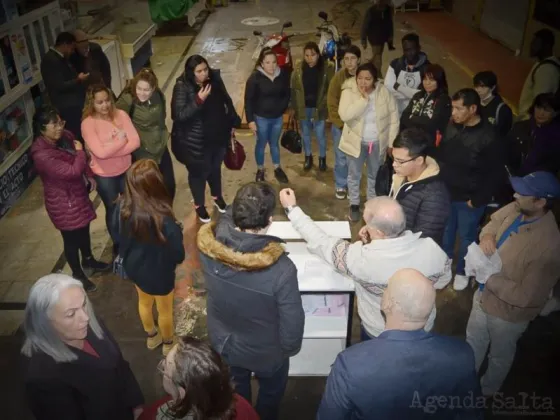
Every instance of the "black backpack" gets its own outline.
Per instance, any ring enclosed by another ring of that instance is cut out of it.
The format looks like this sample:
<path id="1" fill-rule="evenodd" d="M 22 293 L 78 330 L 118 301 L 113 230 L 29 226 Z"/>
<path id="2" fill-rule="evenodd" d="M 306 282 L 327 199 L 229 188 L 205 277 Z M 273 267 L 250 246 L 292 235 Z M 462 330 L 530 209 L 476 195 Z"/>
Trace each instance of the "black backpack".
<path id="1" fill-rule="evenodd" d="M 531 80 L 534 86 L 535 80 L 535 74 L 537 70 L 538 69 L 543 65 L 545 65 L 550 64 L 555 66 L 558 72 L 559 85 L 556 91 L 554 94 L 557 103 L 560 104 L 560 65 L 557 61 L 550 59 L 546 59 L 537 64 L 531 75 Z"/>

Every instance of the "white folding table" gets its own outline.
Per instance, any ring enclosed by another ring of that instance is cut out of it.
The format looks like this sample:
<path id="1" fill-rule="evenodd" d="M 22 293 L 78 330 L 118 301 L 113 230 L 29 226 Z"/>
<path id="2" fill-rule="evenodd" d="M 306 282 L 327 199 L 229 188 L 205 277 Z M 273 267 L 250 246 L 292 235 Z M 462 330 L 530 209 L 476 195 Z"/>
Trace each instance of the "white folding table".
<path id="1" fill-rule="evenodd" d="M 299 353 L 290 359 L 290 376 L 326 376 L 330 373 L 331 367 L 340 352 L 350 345 L 355 293 L 353 280 L 341 274 L 319 257 L 310 253 L 305 242 L 289 222 L 274 222 L 267 233 L 289 241 L 285 245 L 289 257 L 294 263 L 298 272 L 298 281 L 305 312 L 305 323 L 302 347 Z M 351 236 L 349 222 L 330 222 L 316 222 L 327 234 L 349 240 Z"/>

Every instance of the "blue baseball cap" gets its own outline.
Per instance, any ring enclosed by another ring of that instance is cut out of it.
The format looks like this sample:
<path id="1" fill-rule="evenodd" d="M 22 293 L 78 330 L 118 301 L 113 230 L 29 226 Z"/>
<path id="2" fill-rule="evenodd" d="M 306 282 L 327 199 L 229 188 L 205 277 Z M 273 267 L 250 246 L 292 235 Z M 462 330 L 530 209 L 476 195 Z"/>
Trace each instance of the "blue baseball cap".
<path id="1" fill-rule="evenodd" d="M 560 197 L 560 182 L 554 174 L 543 171 L 538 171 L 522 177 L 511 177 L 510 180 L 512 186 L 515 192 L 522 196 L 529 196 L 539 198 L 555 198 Z"/>

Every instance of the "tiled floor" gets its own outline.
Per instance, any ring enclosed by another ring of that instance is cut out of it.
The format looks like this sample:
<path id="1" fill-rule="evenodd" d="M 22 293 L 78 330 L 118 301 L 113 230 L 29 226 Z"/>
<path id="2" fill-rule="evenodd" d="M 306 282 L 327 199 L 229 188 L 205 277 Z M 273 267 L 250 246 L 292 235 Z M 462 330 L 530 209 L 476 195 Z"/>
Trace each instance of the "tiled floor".
<path id="1" fill-rule="evenodd" d="M 292 53 L 296 59 L 301 57 L 303 42 L 316 39 L 313 28 L 318 24 L 317 12 L 322 9 L 334 15 L 342 30 L 348 30 L 356 41 L 363 12 L 369 3 L 351 0 L 344 2 L 309 0 L 295 4 L 286 0 L 262 0 L 256 3 L 250 2 L 230 3 L 229 8 L 219 9 L 210 16 L 188 53 L 200 53 L 208 59 L 212 67 L 220 68 L 226 85 L 236 105 L 242 104 L 243 86 L 253 66 L 251 58 L 256 42 L 251 35 L 253 28 L 240 24 L 241 19 L 261 15 L 293 20 L 292 32 L 301 33 L 292 39 Z M 0 301 L 5 301 L 7 296 L 25 300 L 26 292 L 34 280 L 50 271 L 59 257 L 62 250 L 59 234 L 52 226 L 43 209 L 41 184 L 37 181 L 8 216 L 0 220 Z M 162 396 L 161 381 L 154 372 L 161 353 L 148 351 L 145 347 L 144 336 L 137 313 L 135 290 L 130 282 L 109 275 L 94 279 L 99 288 L 91 297 L 98 316 L 103 318 L 119 342 L 141 385 L 148 402 Z M 533 388 L 547 395 L 558 395 L 553 364 L 558 354 L 558 336 L 551 333 L 560 325 L 560 316 L 552 316 L 534 323 L 530 331 L 530 340 L 524 340 L 524 350 L 508 382 L 508 387 L 514 391 Z M 315 171 L 302 172 L 302 157 L 282 150 L 282 163 L 299 197 L 304 210 L 316 220 L 345 220 L 348 203 L 334 199 L 332 170 L 322 173 Z M 324 385 L 324 378 L 298 378 L 290 380 L 282 408 L 281 418 L 300 419 L 313 419 Z M 459 293 L 449 289 L 438 293 L 438 315 L 434 329 L 440 333 L 463 337 L 471 304 L 471 293 L 467 291 Z M 8 419 L 26 420 L 21 386 L 13 386 L 11 377 L 22 378 L 16 364 L 5 361 L 16 360 L 21 337 L 0 337 L 0 365 L 7 373 L 0 376 L 0 388 L 8 390 L 4 395 L 9 397 Z M 177 181 L 177 195 L 174 206 L 177 217 L 186 221 L 185 240 L 188 249 L 192 254 L 197 223 L 187 217 L 192 214 L 191 195 L 187 185 L 185 168 L 175 161 L 175 173 Z M 248 153 L 245 167 L 240 171 L 223 171 L 224 198 L 230 202 L 239 186 L 253 180 L 256 167 L 253 154 L 254 138 L 242 129 L 237 135 Z M 432 61 L 442 64 L 447 70 L 451 91 L 470 85 L 470 78 L 450 59 L 438 40 L 427 36 L 421 31 L 423 47 Z M 156 57 L 152 60 L 161 81 L 169 77 L 165 74 L 177 66 L 172 62 L 181 56 L 176 45 L 169 47 L 168 43 L 178 43 L 179 36 L 154 41 Z M 97 210 L 98 217 L 91 227 L 96 255 L 100 255 L 108 242 L 102 204 Z M 20 324 L 21 312 L 1 312 L 0 317 L 0 333 L 10 333 Z M 179 268 L 178 294 L 183 294 L 191 272 L 186 264 Z M 396 37 L 403 35 L 412 28 L 404 23 L 408 16 L 396 15 Z M 384 65 L 400 54 L 399 50 L 384 55 Z M 270 162 L 267 156 L 268 178 L 275 187 L 280 187 L 272 178 Z M 328 149 L 327 163 L 331 169 L 333 164 L 332 147 Z M 172 80 L 165 93 L 169 101 L 174 82 Z M 162 45 L 169 56 L 161 58 L 158 48 Z M 359 329 L 358 316 L 353 327 L 355 338 Z M 531 356 L 535 347 L 540 348 L 537 358 Z M 177 68 L 184 67 L 184 57 Z M 284 217 L 278 207 L 277 216 Z"/>

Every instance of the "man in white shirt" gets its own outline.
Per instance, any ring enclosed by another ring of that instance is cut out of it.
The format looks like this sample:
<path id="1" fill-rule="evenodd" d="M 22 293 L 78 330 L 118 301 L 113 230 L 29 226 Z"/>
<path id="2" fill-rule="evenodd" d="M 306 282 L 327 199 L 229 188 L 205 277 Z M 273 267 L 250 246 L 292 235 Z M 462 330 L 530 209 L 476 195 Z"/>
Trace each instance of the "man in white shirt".
<path id="1" fill-rule="evenodd" d="M 433 281 L 436 290 L 445 287 L 451 279 L 451 267 L 443 250 L 431 238 L 421 238 L 421 233 L 414 233 L 405 230 L 406 222 L 403 210 L 398 202 L 388 197 L 377 197 L 368 201 L 365 206 L 363 217 L 366 224 L 360 231 L 360 241 L 353 243 L 328 235 L 320 228 L 297 206 L 294 190 L 285 189 L 280 192 L 280 200 L 293 226 L 307 243 L 310 252 L 319 256 L 341 273 L 355 280 L 359 314 L 362 322 L 361 335 L 363 341 L 376 337 L 383 332 L 386 325 L 381 313 L 381 300 L 389 278 L 397 271 L 404 268 L 414 268 Z M 435 307 L 426 324 L 427 332 L 432 328 L 436 314 Z"/>
<path id="2" fill-rule="evenodd" d="M 394 95 L 398 105 L 399 115 L 403 112 L 412 98 L 420 89 L 426 66 L 430 63 L 425 53 L 421 51 L 419 36 L 414 33 L 409 33 L 402 38 L 403 56 L 392 60 L 387 70 L 384 82 L 385 85 Z"/>

